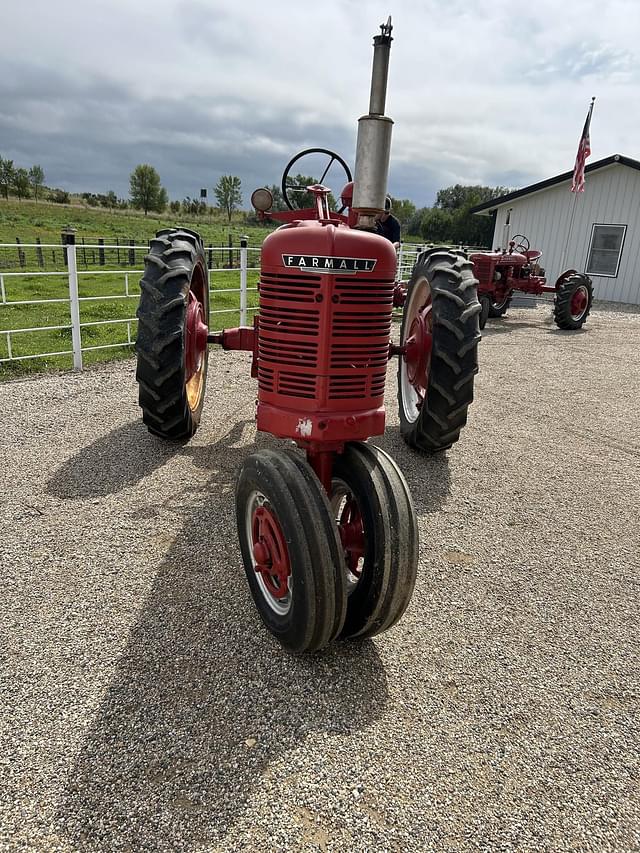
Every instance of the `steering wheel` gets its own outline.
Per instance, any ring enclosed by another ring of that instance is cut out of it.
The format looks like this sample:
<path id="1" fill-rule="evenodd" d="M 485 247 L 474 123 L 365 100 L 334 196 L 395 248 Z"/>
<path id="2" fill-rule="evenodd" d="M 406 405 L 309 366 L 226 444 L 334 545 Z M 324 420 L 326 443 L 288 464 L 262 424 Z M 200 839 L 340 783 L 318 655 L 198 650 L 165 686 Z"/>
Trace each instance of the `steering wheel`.
<path id="1" fill-rule="evenodd" d="M 291 196 L 297 194 L 301 195 L 308 192 L 307 186 L 291 183 L 289 176 L 295 163 L 307 156 L 319 154 L 324 155 L 327 159 L 327 164 L 320 178 L 316 183 L 323 184 L 328 173 L 335 162 L 340 165 L 346 176 L 346 182 L 341 183 L 341 187 L 352 180 L 351 172 L 345 161 L 337 154 L 327 149 L 321 148 L 310 148 L 300 152 L 290 160 L 283 173 L 281 186 L 283 198 L 287 206 L 291 210 L 301 209 L 299 205 L 293 205 Z M 344 206 L 340 209 L 340 213 L 344 210 Z"/>
<path id="2" fill-rule="evenodd" d="M 530 242 L 525 236 L 521 234 L 517 234 L 509 241 L 515 243 L 514 249 L 515 251 L 526 255 L 526 254 L 530 249 Z M 520 240 L 520 242 L 516 241 Z"/>

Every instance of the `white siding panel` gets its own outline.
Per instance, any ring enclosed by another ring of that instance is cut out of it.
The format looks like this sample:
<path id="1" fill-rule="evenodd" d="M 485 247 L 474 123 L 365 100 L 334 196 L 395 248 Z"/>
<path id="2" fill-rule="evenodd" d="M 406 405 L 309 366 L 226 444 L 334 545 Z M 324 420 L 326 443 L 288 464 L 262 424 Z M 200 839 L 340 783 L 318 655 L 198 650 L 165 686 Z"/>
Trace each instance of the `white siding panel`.
<path id="1" fill-rule="evenodd" d="M 546 269 L 549 284 L 553 283 L 564 268 L 572 267 L 582 272 L 586 267 L 593 224 L 622 224 L 628 226 L 617 278 L 592 275 L 596 299 L 640 304 L 640 172 L 622 164 L 614 164 L 587 175 L 584 194 L 571 194 L 568 181 L 503 205 L 497 211 L 493 248 L 501 244 L 507 209 L 511 208 L 511 235 L 522 233 L 528 237 L 532 247 L 543 250 L 542 264 Z M 567 246 L 567 241 L 573 205 L 575 209 L 570 239 Z M 566 262 L 562 263 L 566 245 Z"/>

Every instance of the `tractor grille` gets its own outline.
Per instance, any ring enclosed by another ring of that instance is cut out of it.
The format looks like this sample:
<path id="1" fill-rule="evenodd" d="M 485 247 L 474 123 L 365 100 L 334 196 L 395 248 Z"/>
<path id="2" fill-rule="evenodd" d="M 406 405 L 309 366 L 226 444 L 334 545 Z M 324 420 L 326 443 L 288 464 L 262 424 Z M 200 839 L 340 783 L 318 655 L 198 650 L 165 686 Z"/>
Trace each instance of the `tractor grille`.
<path id="1" fill-rule="evenodd" d="M 278 383 L 278 392 L 283 395 L 305 398 L 314 399 L 316 392 L 316 377 L 311 375 L 280 372 Z"/>
<path id="2" fill-rule="evenodd" d="M 389 336 L 391 312 L 362 313 L 335 311 L 333 322 L 333 337 L 352 337 L 356 336 L 367 337 Z"/>
<path id="3" fill-rule="evenodd" d="M 363 408 L 380 404 L 385 385 L 395 280 L 337 277 L 331 282 L 328 278 L 300 273 L 262 273 L 260 282 L 260 301 L 258 345 L 258 382 L 259 392 L 326 403 L 331 399 L 339 411 L 349 410 L 349 401 L 361 400 Z M 322 325 L 330 317 L 330 328 Z"/>
<path id="4" fill-rule="evenodd" d="M 296 340 L 288 341 L 282 337 L 271 339 L 261 332 L 259 339 L 258 355 L 260 360 L 264 360 L 281 364 L 286 364 L 305 369 L 315 369 L 317 365 L 318 346 L 317 342 L 302 343 Z"/>
<path id="5" fill-rule="evenodd" d="M 334 369 L 348 369 L 369 368 L 387 365 L 389 349 L 389 343 L 388 339 L 380 343 L 373 344 L 366 342 L 333 343 L 331 348 L 330 367 Z"/>
<path id="6" fill-rule="evenodd" d="M 316 337 L 319 331 L 319 311 L 312 309 L 296 309 L 287 307 L 286 311 L 264 305 L 260 309 L 260 328 L 263 333 L 292 334 Z"/>
<path id="7" fill-rule="evenodd" d="M 261 276 L 259 290 L 261 299 L 272 299 L 285 302 L 314 302 L 316 294 L 321 286 L 321 276 L 290 275 L 285 273 L 272 274 L 263 272 Z"/>
<path id="8" fill-rule="evenodd" d="M 335 292 L 339 296 L 341 304 L 347 304 L 384 305 L 388 304 L 391 310 L 395 284 L 394 280 L 368 279 L 364 280 L 345 277 L 336 277 Z"/>
<path id="9" fill-rule="evenodd" d="M 492 267 L 494 263 L 492 260 L 477 255 L 471 257 L 474 267 L 474 275 L 481 282 L 485 282 L 489 280 L 492 274 Z"/>

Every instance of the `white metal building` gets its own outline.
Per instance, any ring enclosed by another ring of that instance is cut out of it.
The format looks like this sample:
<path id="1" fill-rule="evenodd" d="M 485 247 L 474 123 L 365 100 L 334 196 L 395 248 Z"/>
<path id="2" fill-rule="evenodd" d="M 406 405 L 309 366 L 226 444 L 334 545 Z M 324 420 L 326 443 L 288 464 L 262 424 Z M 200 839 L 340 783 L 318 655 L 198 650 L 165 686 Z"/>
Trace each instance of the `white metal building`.
<path id="1" fill-rule="evenodd" d="M 544 251 L 540 264 L 545 268 L 548 281 L 552 285 L 562 270 L 571 267 L 590 276 L 593 282 L 595 299 L 640 305 L 640 162 L 621 155 L 614 155 L 586 166 L 585 191 L 575 194 L 570 192 L 572 172 L 565 173 L 497 198 L 473 208 L 473 212 L 482 215 L 495 215 L 493 249 L 501 245 L 507 214 L 510 210 L 510 235 L 523 234 L 530 240 L 531 247 Z"/>

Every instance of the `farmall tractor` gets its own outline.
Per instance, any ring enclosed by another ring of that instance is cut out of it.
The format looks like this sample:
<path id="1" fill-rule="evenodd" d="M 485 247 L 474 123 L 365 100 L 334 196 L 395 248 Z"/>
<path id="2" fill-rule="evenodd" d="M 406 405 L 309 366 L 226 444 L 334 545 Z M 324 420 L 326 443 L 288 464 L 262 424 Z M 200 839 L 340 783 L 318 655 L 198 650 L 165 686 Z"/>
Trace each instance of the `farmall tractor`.
<path id="1" fill-rule="evenodd" d="M 479 304 L 470 261 L 441 249 L 422 254 L 407 287 L 396 283 L 396 254 L 392 243 L 375 233 L 375 218 L 385 205 L 392 121 L 384 115 L 391 36 L 391 19 L 375 38 L 369 115 L 360 118 L 354 181 L 348 171 L 342 198 L 348 206 L 338 213 L 330 209 L 327 186 L 300 187 L 315 200 L 312 208 L 272 214 L 284 224 L 266 238 L 262 247 L 258 312 L 252 327 L 208 331 L 209 288 L 204 248 L 199 235 L 185 229 L 162 229 L 151 242 L 141 286 L 137 343 L 139 399 L 149 431 L 168 440 L 184 440 L 193 435 L 201 419 L 206 381 L 208 344 L 253 353 L 251 376 L 257 378 L 257 428 L 298 446 L 254 451 L 241 464 L 236 486 L 236 511 L 239 542 L 250 590 L 264 624 L 286 648 L 298 652 L 319 649 L 337 638 L 370 637 L 396 624 L 409 603 L 417 574 L 418 534 L 411 494 L 400 470 L 388 454 L 366 440 L 385 429 L 384 389 L 389 358 L 398 355 L 398 394 L 402 435 L 411 446 L 429 453 L 444 450 L 457 440 L 471 401 L 477 358 Z M 405 304 L 399 346 L 391 342 L 393 307 Z M 260 188 L 251 199 L 264 216 L 271 206 L 270 192 Z M 284 181 L 289 207 L 294 190 Z M 338 156 L 326 151 L 330 167 Z"/>
<path id="2" fill-rule="evenodd" d="M 502 244 L 509 249 L 486 253 L 475 253 L 470 256 L 478 282 L 478 293 L 481 306 L 480 329 L 484 328 L 488 318 L 502 317 L 508 309 L 514 292 L 519 291 L 530 294 L 554 293 L 554 319 L 559 328 L 566 330 L 575 330 L 582 327 L 590 311 L 593 299 L 593 290 L 591 278 L 572 269 L 565 270 L 558 278 L 553 287 L 548 286 L 543 269 L 538 265 L 543 253 L 538 249 L 531 250 L 529 239 L 520 233 L 509 239 L 509 213 L 506 221 Z"/>

